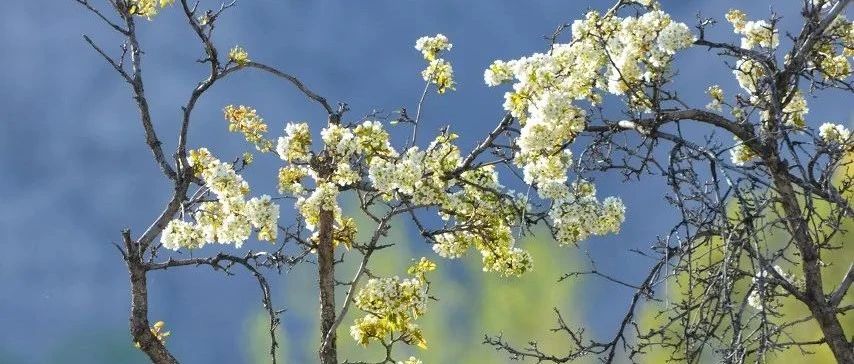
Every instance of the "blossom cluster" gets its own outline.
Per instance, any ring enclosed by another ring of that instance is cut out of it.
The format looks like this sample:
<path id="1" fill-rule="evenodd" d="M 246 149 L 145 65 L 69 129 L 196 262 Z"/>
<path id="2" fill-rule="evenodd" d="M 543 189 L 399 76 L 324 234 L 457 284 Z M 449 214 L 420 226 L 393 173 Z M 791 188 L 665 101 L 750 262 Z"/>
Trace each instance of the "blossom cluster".
<path id="1" fill-rule="evenodd" d="M 660 10 L 652 10 L 638 17 L 628 17 L 621 19 L 613 34 L 608 34 L 608 43 L 605 47 L 605 52 L 613 59 L 606 75 L 608 79 L 608 91 L 617 95 L 627 93 L 637 106 L 647 106 L 648 98 L 641 94 L 640 86 L 643 81 L 650 82 L 662 77 L 677 51 L 690 47 L 694 41 L 694 37 L 687 25 L 672 20 L 668 14 Z M 576 21 L 573 25 L 573 37 L 578 24 L 582 35 L 594 31 L 588 28 L 596 25 L 585 22 Z M 611 20 L 603 19 L 603 21 L 616 22 L 617 17 Z"/>
<path id="2" fill-rule="evenodd" d="M 800 90 L 794 90 L 788 102 L 783 109 L 783 120 L 786 125 L 798 128 L 802 128 L 806 126 L 806 121 L 805 116 L 809 111 L 809 109 L 806 100 Z"/>
<path id="3" fill-rule="evenodd" d="M 155 336 L 156 339 L 165 345 L 166 338 L 171 335 L 171 332 L 165 330 L 165 321 L 157 321 L 150 329 L 151 333 Z"/>
<path id="4" fill-rule="evenodd" d="M 307 229 L 314 232 L 310 240 L 316 243 L 319 236 L 318 226 L 322 211 L 331 211 L 333 214 L 333 229 L 332 233 L 334 246 L 342 245 L 349 248 L 355 239 L 357 231 L 355 221 L 351 218 L 345 217 L 337 201 L 339 190 L 337 185 L 331 182 L 318 182 L 313 191 L 309 194 L 304 194 L 298 197 L 294 205 L 302 218 L 304 224 Z"/>
<path id="5" fill-rule="evenodd" d="M 421 52 L 424 58 L 427 63 L 427 67 L 421 73 L 424 80 L 433 84 L 437 87 L 437 92 L 441 94 L 449 90 L 455 90 L 455 84 L 453 74 L 453 69 L 450 63 L 439 56 L 442 52 L 449 51 L 453 46 L 449 41 L 447 37 L 442 34 L 438 34 L 432 37 L 425 36 L 420 38 L 416 41 L 415 48 Z"/>
<path id="6" fill-rule="evenodd" d="M 735 33 L 742 35 L 741 42 L 741 47 L 747 49 L 751 49 L 757 46 L 765 48 L 776 48 L 779 44 L 779 35 L 777 29 L 771 24 L 764 20 L 752 21 L 748 21 L 745 13 L 737 9 L 731 9 L 726 13 L 725 17 L 732 25 Z"/>
<path id="7" fill-rule="evenodd" d="M 438 56 L 441 52 L 450 51 L 453 45 L 445 35 L 441 34 L 438 34 L 432 37 L 424 36 L 416 40 L 415 48 L 421 52 L 425 60 L 430 61 L 438 58 Z"/>
<path id="8" fill-rule="evenodd" d="M 724 94 L 722 88 L 718 85 L 711 85 L 707 90 L 707 94 L 711 97 L 711 102 L 705 106 L 707 109 L 720 112 L 724 103 Z"/>
<path id="9" fill-rule="evenodd" d="M 747 298 L 747 304 L 757 310 L 764 310 L 766 304 L 773 303 L 774 296 L 780 293 L 780 289 L 774 284 L 767 281 L 772 277 L 766 270 L 762 270 L 756 273 L 752 280 L 754 286 Z M 801 285 L 804 283 L 797 280 L 795 276 L 787 273 L 778 265 L 772 266 L 777 274 L 791 284 Z"/>
<path id="10" fill-rule="evenodd" d="M 504 61 L 500 60 L 495 60 L 484 72 L 484 81 L 487 86 L 494 87 L 513 80 L 514 76 L 511 65 Z"/>
<path id="11" fill-rule="evenodd" d="M 319 223 L 321 211 L 333 211 L 335 217 L 341 216 L 341 210 L 337 203 L 337 199 L 339 192 L 338 188 L 333 183 L 327 182 L 319 182 L 311 194 L 307 196 L 300 196 L 296 201 L 295 206 L 303 218 L 303 222 L 307 229 L 314 231 Z"/>
<path id="12" fill-rule="evenodd" d="M 811 61 L 811 66 L 817 69 L 829 79 L 834 80 L 841 80 L 851 75 L 852 68 L 848 57 L 854 57 L 854 23 L 846 19 L 844 15 L 840 15 L 835 18 L 826 31 L 824 36 L 815 47 L 814 55 Z"/>
<path id="13" fill-rule="evenodd" d="M 162 344 L 166 345 L 166 340 L 171 334 L 171 332 L 165 330 L 165 321 L 158 321 L 153 325 L 149 329 L 151 333 L 155 338 L 157 340 Z M 138 342 L 134 342 L 134 346 L 138 348 L 141 346 Z"/>
<path id="14" fill-rule="evenodd" d="M 286 166 L 279 169 L 278 178 L 278 191 L 280 194 L 301 195 L 304 193 L 305 189 L 302 182 L 303 178 L 308 176 L 308 169 L 300 166 Z"/>
<path id="15" fill-rule="evenodd" d="M 852 73 L 851 65 L 847 56 L 842 54 L 834 55 L 829 55 L 826 53 L 821 56 L 817 57 L 819 59 L 818 63 L 822 72 L 827 76 L 827 78 L 839 80 L 844 79 Z"/>
<path id="16" fill-rule="evenodd" d="M 733 72 L 737 81 L 742 88 L 750 93 L 750 102 L 761 108 L 765 107 L 768 92 L 760 90 L 759 86 L 766 76 L 766 70 L 759 62 L 751 59 L 742 58 L 737 62 Z M 782 111 L 782 121 L 787 126 L 800 129 L 806 127 L 806 116 L 809 112 L 808 103 L 799 89 L 794 89 L 789 92 L 789 97 L 785 99 Z M 736 144 L 730 148 L 731 160 L 733 164 L 740 166 L 757 157 L 753 151 L 738 138 L 734 137 Z M 714 86 L 708 90 L 713 100 L 707 107 L 719 112 L 723 94 L 719 87 Z M 744 118 L 744 111 L 739 108 L 732 108 L 733 116 L 740 120 Z M 771 122 L 769 110 L 762 110 L 761 117 L 764 122 Z M 732 11 L 727 16 L 731 17 Z M 737 20 L 734 24 L 738 24 Z"/>
<path id="17" fill-rule="evenodd" d="M 235 46 L 230 50 L 228 55 L 229 57 L 229 61 L 233 62 L 239 66 L 243 67 L 249 64 L 251 60 L 247 51 L 243 48 L 239 46 Z"/>
<path id="18" fill-rule="evenodd" d="M 200 248 L 208 243 L 233 244 L 239 248 L 249 237 L 252 229 L 258 230 L 257 239 L 275 242 L 278 229 L 279 208 L 268 195 L 244 199 L 249 192 L 249 186 L 230 164 L 224 163 L 212 156 L 206 148 L 190 151 L 189 161 L 196 175 L 204 181 L 205 187 L 217 197 L 215 200 L 202 202 L 192 215 L 195 222 L 189 222 L 179 218 L 170 221 L 162 232 L 161 243 L 166 249 L 177 250 L 182 248 L 193 249 Z"/>
<path id="19" fill-rule="evenodd" d="M 460 257 L 471 248 L 478 250 L 482 256 L 484 271 L 495 272 L 504 276 L 519 275 L 530 269 L 532 261 L 528 252 L 516 247 L 511 228 L 525 205 L 523 196 L 511 197 L 502 193 L 505 188 L 498 183 L 498 176 L 493 166 L 484 166 L 456 174 L 462 163 L 460 149 L 452 143 L 458 138 L 454 133 L 442 133 L 424 150 L 412 146 L 401 154 L 389 153 L 370 159 L 368 176 L 372 186 L 386 199 L 406 199 L 419 206 L 438 206 L 441 219 L 448 221 L 447 231 L 432 237 L 434 251 L 441 256 L 452 259 Z"/>
<path id="20" fill-rule="evenodd" d="M 645 91 L 648 85 L 662 82 L 678 52 L 693 45 L 695 38 L 687 25 L 671 19 L 670 15 L 660 10 L 656 2 L 644 1 L 647 11 L 637 16 L 619 17 L 611 13 L 588 12 L 585 17 L 572 23 L 572 42 L 553 45 L 548 53 L 540 53 L 510 61 L 495 61 L 484 72 L 484 81 L 489 87 L 512 82 L 512 91 L 506 92 L 504 108 L 521 123 L 514 162 L 523 169 L 525 182 L 534 186 L 541 198 L 554 201 L 550 215 L 561 244 L 574 244 L 590 235 L 616 232 L 624 218 L 625 207 L 618 198 L 608 198 L 600 203 L 593 194 L 579 193 L 567 183 L 567 172 L 573 164 L 572 155 L 567 148 L 586 127 L 587 113 L 574 103 L 585 100 L 593 104 L 600 104 L 606 94 L 626 97 L 630 107 L 638 111 L 648 111 L 652 101 Z M 443 253 L 455 257 L 466 244 L 454 239 L 454 244 L 444 244 Z M 723 104 L 723 94 L 719 87 L 709 90 L 713 100 L 709 107 L 717 109 Z M 793 110 L 795 117 L 800 110 Z"/>
<path id="21" fill-rule="evenodd" d="M 816 46 L 807 65 L 808 71 L 817 71 L 832 82 L 844 79 L 850 75 L 852 71 L 848 57 L 854 56 L 854 24 L 846 19 L 844 15 L 839 15 L 833 20 Z M 773 121 L 770 114 L 770 93 L 761 86 L 766 83 L 769 72 L 762 63 L 754 59 L 740 58 L 732 71 L 741 88 L 748 92 L 750 104 L 761 110 L 761 120 L 766 123 Z M 757 46 L 765 48 L 776 48 L 779 44 L 779 37 L 774 26 L 765 21 L 748 21 L 746 13 L 733 9 L 726 13 L 726 19 L 732 24 L 734 32 L 742 35 L 742 48 L 751 49 Z M 793 88 L 782 95 L 783 103 L 780 117 L 784 125 L 802 130 L 807 124 L 806 116 L 809 111 L 808 102 L 799 88 Z M 834 124 L 823 124 L 819 130 L 820 137 L 827 143 L 842 143 L 847 132 L 842 126 L 838 130 Z M 757 156 L 736 137 L 736 143 L 730 151 L 732 162 L 737 165 L 742 165 Z M 707 107 L 716 111 L 720 111 L 721 100 L 710 91 L 713 100 Z M 735 107 L 732 114 L 738 119 L 744 119 L 744 110 Z M 827 9 L 817 9 L 822 12 Z"/>
<path id="22" fill-rule="evenodd" d="M 459 148 L 452 143 L 459 137 L 451 132 L 439 135 L 424 151 L 417 147 L 408 148 L 402 155 L 395 158 L 375 158 L 370 162 L 369 171 L 369 177 L 374 187 L 382 193 L 387 200 L 394 197 L 403 198 L 411 198 L 414 203 L 421 205 L 447 205 L 449 201 L 447 190 L 452 184 L 453 180 L 449 176 L 462 162 Z"/>
<path id="23" fill-rule="evenodd" d="M 825 123 L 820 126 L 819 130 L 819 134 L 822 139 L 827 143 L 832 144 L 836 144 L 845 145 L 848 141 L 850 137 L 850 131 L 845 127 L 843 125 L 830 123 Z"/>
<path id="24" fill-rule="evenodd" d="M 558 201 L 550 211 L 549 215 L 555 227 L 555 237 L 561 245 L 576 244 L 592 235 L 601 235 L 618 232 L 625 218 L 625 207 L 619 198 L 613 197 L 607 197 L 601 203 L 597 200 L 595 187 L 591 182 L 581 180 L 573 184 L 572 191 L 567 198 Z"/>
<path id="25" fill-rule="evenodd" d="M 413 194 L 416 189 L 416 183 L 420 182 L 424 173 L 424 165 L 425 153 L 420 151 L 418 147 L 411 147 L 400 158 L 390 159 L 384 159 L 376 158 L 371 161 L 369 171 L 369 177 L 374 187 L 381 192 L 389 199 L 397 193 L 404 196 Z"/>
<path id="26" fill-rule="evenodd" d="M 333 167 L 332 173 L 327 176 L 321 176 L 307 165 L 312 155 L 311 149 L 312 139 L 307 123 L 288 123 L 285 129 L 285 135 L 278 138 L 276 152 L 282 160 L 288 163 L 279 170 L 278 177 L 279 192 L 291 194 L 296 197 L 295 207 L 300 214 L 307 229 L 315 232 L 311 239 L 316 240 L 317 228 L 321 211 L 332 211 L 334 216 L 333 243 L 350 247 L 357 233 L 354 219 L 343 216 L 337 201 L 339 188 L 359 182 L 361 178 L 356 162 L 363 159 L 368 162 L 397 157 L 397 153 L 390 144 L 388 134 L 379 122 L 369 120 L 355 127 L 332 124 L 322 129 L 320 134 L 325 148 L 325 155 Z M 311 177 L 315 183 L 313 190 L 307 190 L 303 183 L 304 177 Z"/>
<path id="27" fill-rule="evenodd" d="M 356 319 L 350 330 L 351 335 L 359 344 L 366 345 L 372 340 L 390 340 L 396 334 L 405 343 L 425 348 L 427 344 L 420 328 L 414 321 L 425 313 L 428 294 L 429 283 L 426 279 L 426 273 L 435 270 L 436 265 L 425 258 L 421 259 L 408 269 L 409 278 L 401 278 L 397 276 L 384 278 L 371 278 L 355 295 L 353 302 L 359 309 L 366 312 L 365 316 Z M 408 362 L 418 363 L 417 359 L 411 358 Z"/>
<path id="28" fill-rule="evenodd" d="M 530 270 L 532 266 L 532 259 L 527 251 L 515 246 L 516 241 L 512 229 L 519 214 L 527 208 L 527 198 L 522 195 L 514 196 L 512 191 L 504 195 L 496 193 L 504 187 L 499 184 L 496 171 L 491 165 L 473 170 L 463 172 L 459 178 L 462 182 L 461 189 L 448 195 L 447 200 L 443 202 L 440 216 L 451 224 L 448 230 L 433 237 L 434 243 L 433 250 L 441 256 L 451 259 L 460 257 L 471 248 L 478 250 L 482 257 L 483 271 L 494 272 L 501 276 L 518 276 Z"/>
<path id="29" fill-rule="evenodd" d="M 384 158 L 397 156 L 397 153 L 391 145 L 390 140 L 390 136 L 379 121 L 369 121 L 364 122 L 356 127 L 353 131 L 355 135 L 358 146 L 358 151 L 367 158 L 368 163 L 376 157 Z"/>
<path id="30" fill-rule="evenodd" d="M 750 59 L 740 58 L 736 63 L 733 73 L 741 88 L 750 93 L 752 102 L 757 100 L 756 95 L 759 89 L 759 85 L 760 83 L 766 75 L 766 70 L 758 61 Z"/>
<path id="31" fill-rule="evenodd" d="M 304 162 L 308 161 L 312 140 L 310 130 L 307 123 L 288 123 L 285 128 L 285 135 L 278 138 L 277 142 L 276 151 L 278 155 L 283 161 L 290 162 Z"/>
<path id="32" fill-rule="evenodd" d="M 470 247 L 474 246 L 482 253 L 483 271 L 488 272 L 495 272 L 501 276 L 518 276 L 530 270 L 533 262 L 529 252 L 525 250 L 512 246 L 514 240 L 510 226 L 500 225 L 498 227 L 478 232 L 466 232 L 444 233 L 435 237 L 436 243 L 432 248 L 438 255 L 450 259 L 461 257 Z M 498 239 L 490 242 L 488 238 Z"/>
<path id="33" fill-rule="evenodd" d="M 162 9 L 173 4 L 175 0 L 130 0 L 128 3 L 128 13 L 132 15 L 142 16 L 150 20 Z"/>
<path id="34" fill-rule="evenodd" d="M 227 105 L 224 110 L 225 118 L 229 123 L 228 127 L 229 131 L 242 133 L 247 141 L 255 146 L 260 152 L 267 152 L 271 150 L 273 146 L 271 141 L 264 137 L 268 129 L 267 125 L 261 117 L 257 115 L 257 111 L 247 106 L 239 105 L 241 106 Z"/>
<path id="35" fill-rule="evenodd" d="M 742 141 L 737 137 L 732 137 L 736 143 L 730 150 L 731 161 L 734 165 L 741 166 L 745 165 L 748 162 L 757 157 L 757 155 Z"/>

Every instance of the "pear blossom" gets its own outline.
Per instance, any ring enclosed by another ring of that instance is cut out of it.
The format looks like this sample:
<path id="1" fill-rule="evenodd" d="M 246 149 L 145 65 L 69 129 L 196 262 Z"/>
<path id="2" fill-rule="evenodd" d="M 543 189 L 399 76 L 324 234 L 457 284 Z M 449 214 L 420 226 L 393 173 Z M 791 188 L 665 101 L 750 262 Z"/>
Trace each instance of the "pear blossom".
<path id="1" fill-rule="evenodd" d="M 819 134 L 822 139 L 827 143 L 831 143 L 842 144 L 846 143 L 850 137 L 850 131 L 845 127 L 843 125 L 830 123 L 825 123 L 820 126 L 819 130 Z"/>

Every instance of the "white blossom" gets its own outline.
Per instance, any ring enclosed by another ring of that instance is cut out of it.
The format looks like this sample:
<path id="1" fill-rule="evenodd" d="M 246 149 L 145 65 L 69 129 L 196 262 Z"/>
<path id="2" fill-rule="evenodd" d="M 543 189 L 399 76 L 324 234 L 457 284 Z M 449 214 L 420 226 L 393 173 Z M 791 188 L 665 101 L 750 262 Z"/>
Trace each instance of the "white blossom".
<path id="1" fill-rule="evenodd" d="M 465 254 L 469 247 L 469 239 L 463 237 L 469 233 L 457 234 L 444 233 L 434 237 L 436 243 L 431 247 L 438 255 L 448 259 L 454 259 L 459 258 Z"/>
<path id="2" fill-rule="evenodd" d="M 756 157 L 755 153 L 742 141 L 738 138 L 734 136 L 735 145 L 730 149 L 731 161 L 734 165 L 741 166 L 745 165 L 748 162 Z"/>
<path id="3" fill-rule="evenodd" d="M 278 206 L 273 203 L 269 195 L 264 195 L 250 199 L 247 203 L 245 210 L 246 217 L 254 228 L 259 229 L 258 238 L 264 240 L 275 242 L 277 236 L 278 226 L 277 224 L 280 212 Z"/>
<path id="4" fill-rule="evenodd" d="M 271 201 L 270 197 L 266 195 L 246 201 L 245 197 L 249 192 L 249 186 L 229 163 L 224 163 L 212 156 L 206 148 L 190 151 L 190 164 L 205 183 L 205 187 L 216 196 L 216 200 L 202 202 L 192 215 L 195 223 L 187 222 L 180 219 L 171 220 L 161 235 L 161 243 L 166 249 L 178 250 L 182 248 L 200 248 L 207 243 L 234 244 L 238 249 L 249 238 L 253 226 L 259 230 L 258 239 L 275 242 L 278 225 L 279 206 Z"/>
<path id="5" fill-rule="evenodd" d="M 819 130 L 819 134 L 822 139 L 827 143 L 831 143 L 844 144 L 849 139 L 850 135 L 850 131 L 845 127 L 843 125 L 830 123 L 825 123 L 820 126 Z"/>
<path id="6" fill-rule="evenodd" d="M 332 124 L 322 129 L 321 136 L 328 150 L 332 150 L 341 158 L 347 159 L 358 150 L 358 143 L 352 131 L 348 128 L 336 124 Z"/>
<path id="7" fill-rule="evenodd" d="M 513 78 L 513 73 L 508 63 L 500 60 L 495 60 L 484 72 L 484 81 L 487 86 L 493 87 L 512 80 Z"/>
<path id="8" fill-rule="evenodd" d="M 161 235 L 161 243 L 164 248 L 174 250 L 178 250 L 181 248 L 202 248 L 205 244 L 204 237 L 199 229 L 191 223 L 177 219 L 170 221 L 164 229 Z"/>
<path id="9" fill-rule="evenodd" d="M 310 152 L 311 142 L 311 134 L 307 123 L 287 123 L 285 130 L 285 135 L 278 138 L 277 142 L 276 151 L 282 160 L 291 162 L 298 161 L 306 161 Z"/>
<path id="10" fill-rule="evenodd" d="M 334 216 L 341 216 L 341 210 L 337 203 L 337 197 L 339 193 L 337 186 L 331 183 L 325 182 L 321 182 L 316 187 L 312 194 L 307 197 L 299 197 L 295 203 L 295 206 L 302 216 L 307 229 L 314 231 L 319 220 L 321 210 L 328 211 L 333 211 Z"/>
<path id="11" fill-rule="evenodd" d="M 773 300 L 774 293 L 778 290 L 777 286 L 769 283 L 768 279 L 778 279 L 764 269 L 756 273 L 752 280 L 754 285 L 753 289 L 747 297 L 747 303 L 749 305 L 757 310 L 765 310 L 765 304 Z M 790 284 L 800 284 L 793 275 L 787 273 L 778 265 L 774 265 L 773 268 L 777 274 Z"/>
<path id="12" fill-rule="evenodd" d="M 744 36 L 741 40 L 741 47 L 747 49 L 751 49 L 757 46 L 768 48 L 776 48 L 779 44 L 779 35 L 776 29 L 773 29 L 770 24 L 763 20 L 757 21 L 748 21 L 744 23 L 743 29 L 739 32 Z"/>
<path id="13" fill-rule="evenodd" d="M 758 61 L 742 58 L 737 61 L 736 66 L 733 72 L 740 86 L 745 90 L 752 94 L 757 93 L 757 87 L 762 79 L 765 75 L 765 71 L 762 65 Z"/>
<path id="14" fill-rule="evenodd" d="M 603 204 L 599 203 L 594 196 L 590 195 L 561 201 L 552 208 L 549 215 L 553 222 L 555 229 L 555 235 L 558 241 L 562 245 L 576 244 L 592 235 L 601 235 L 618 232 L 625 217 L 625 207 L 620 199 L 615 197 L 606 198 Z"/>
<path id="15" fill-rule="evenodd" d="M 798 128 L 803 128 L 806 124 L 805 116 L 809 111 L 807 103 L 800 90 L 795 90 L 790 99 L 783 109 L 783 119 L 785 124 L 791 126 Z"/>
<path id="16" fill-rule="evenodd" d="M 441 34 L 438 34 L 432 37 L 428 36 L 420 37 L 416 42 L 415 49 L 421 51 L 425 59 L 429 61 L 433 60 L 441 52 L 450 50 L 453 46 L 445 35 Z"/>
<path id="17" fill-rule="evenodd" d="M 695 40 L 694 36 L 687 25 L 683 23 L 671 22 L 659 34 L 657 40 L 658 48 L 664 52 L 671 55 L 675 53 L 679 50 L 687 48 L 691 46 Z"/>

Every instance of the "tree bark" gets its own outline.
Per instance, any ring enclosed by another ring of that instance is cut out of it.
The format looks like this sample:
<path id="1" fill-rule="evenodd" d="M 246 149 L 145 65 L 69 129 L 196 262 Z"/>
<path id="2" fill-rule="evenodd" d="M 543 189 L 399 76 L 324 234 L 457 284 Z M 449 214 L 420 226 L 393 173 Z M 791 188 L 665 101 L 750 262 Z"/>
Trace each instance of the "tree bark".
<path id="1" fill-rule="evenodd" d="M 784 164 L 780 162 L 776 155 L 772 155 L 768 162 L 771 172 L 774 185 L 779 195 L 780 201 L 783 208 L 788 229 L 801 255 L 802 265 L 805 282 L 805 296 L 803 301 L 808 307 L 818 323 L 827 343 L 838 363 L 854 364 L 854 351 L 837 317 L 836 309 L 825 296 L 823 287 L 819 248 L 813 243 L 792 183 L 789 178 Z"/>
<path id="2" fill-rule="evenodd" d="M 334 255 L 333 237 L 332 233 L 334 216 L 332 211 L 321 210 L 319 219 L 317 249 L 318 259 L 320 310 L 320 330 L 321 346 L 319 352 L 320 364 L 338 364 L 337 357 L 337 339 L 336 334 L 333 330 L 336 316 L 335 300 Z"/>
<path id="3" fill-rule="evenodd" d="M 159 364 L 177 364 L 178 362 L 172 355 L 161 341 L 157 339 L 151 331 L 148 316 L 147 270 L 141 256 L 140 244 L 131 239 L 129 230 L 124 230 L 122 234 L 127 252 L 124 258 L 127 264 L 130 277 L 132 305 L 130 319 L 130 329 L 134 343 L 148 356 L 152 363 Z"/>
<path id="4" fill-rule="evenodd" d="M 335 301 L 334 244 L 333 240 L 334 218 L 334 211 L 327 211 L 320 207 L 316 244 L 318 272 L 318 280 L 320 307 L 320 345 L 318 353 L 321 364 L 338 364 L 337 353 L 337 336 L 335 330 L 336 312 Z M 311 164 L 318 176 L 318 181 L 328 181 L 334 172 L 333 156 L 334 152 L 328 147 L 317 156 L 312 158 Z M 328 125 L 339 124 L 342 110 L 336 113 L 330 111 L 328 119 Z"/>
<path id="5" fill-rule="evenodd" d="M 177 364 L 178 362 L 165 347 L 150 331 L 150 326 L 147 315 L 148 311 L 147 306 L 147 283 L 145 270 L 138 267 L 130 267 L 130 277 L 132 288 L 132 313 L 130 319 L 130 328 L 134 342 L 138 344 L 140 349 L 148 356 L 153 363 L 160 364 Z"/>

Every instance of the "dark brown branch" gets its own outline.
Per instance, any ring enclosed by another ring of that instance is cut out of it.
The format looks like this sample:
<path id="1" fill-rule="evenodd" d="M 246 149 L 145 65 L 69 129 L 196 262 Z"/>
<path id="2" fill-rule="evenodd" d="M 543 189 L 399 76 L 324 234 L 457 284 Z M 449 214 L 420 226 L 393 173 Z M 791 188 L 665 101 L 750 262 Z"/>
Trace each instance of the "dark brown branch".
<path id="1" fill-rule="evenodd" d="M 123 68 L 121 64 L 108 55 L 98 46 L 94 42 L 88 35 L 83 35 L 85 41 L 97 52 L 123 77 L 128 83 L 133 84 L 133 82 L 131 78 Z"/>
<path id="2" fill-rule="evenodd" d="M 851 285 L 854 280 L 854 264 L 850 264 L 847 272 L 842 281 L 839 285 L 830 295 L 828 300 L 831 307 L 837 307 L 841 302 L 847 293 Z"/>
<path id="3" fill-rule="evenodd" d="M 140 117 L 145 134 L 146 142 L 162 172 L 171 180 L 177 180 L 178 176 L 164 155 L 161 147 L 161 143 L 156 134 L 152 121 L 150 110 L 146 96 L 142 74 L 142 52 L 136 34 L 136 27 L 133 15 L 129 14 L 123 14 L 128 31 L 127 35 L 127 39 L 131 60 L 132 71 L 131 76 L 131 83 L 134 93 L 134 98 L 136 102 L 140 113 Z"/>
<path id="4" fill-rule="evenodd" d="M 280 320 L 278 316 L 279 311 L 274 309 L 270 292 L 270 288 L 266 278 L 255 266 L 262 263 L 258 263 L 258 259 L 265 258 L 272 259 L 274 265 L 282 264 L 283 260 L 265 253 L 254 253 L 250 251 L 243 257 L 239 257 L 222 253 L 217 254 L 216 256 L 205 258 L 195 258 L 179 260 L 171 259 L 165 262 L 159 263 L 150 263 L 142 265 L 146 271 L 161 270 L 165 270 L 169 268 L 177 267 L 207 265 L 216 270 L 221 270 L 230 275 L 230 267 L 236 264 L 242 266 L 252 273 L 259 285 L 262 295 L 262 304 L 266 311 L 269 318 L 269 333 L 271 341 L 270 350 L 271 359 L 273 364 L 277 362 L 276 351 L 278 347 L 278 343 L 276 335 L 276 328 L 278 327 Z M 222 264 L 227 261 L 227 265 Z"/>
<path id="5" fill-rule="evenodd" d="M 336 110 L 329 105 L 326 99 L 316 94 L 307 87 L 296 77 L 269 66 L 256 62 L 250 62 L 245 66 L 248 67 L 255 68 L 285 79 L 295 86 L 310 99 L 320 104 L 329 115 L 336 114 Z"/>
<path id="6" fill-rule="evenodd" d="M 101 11 L 94 7 L 86 0 L 74 0 L 78 3 L 82 5 L 92 12 L 102 20 L 116 31 L 126 36 L 129 32 L 128 30 L 121 27 L 106 17 Z"/>
<path id="7" fill-rule="evenodd" d="M 164 344 L 151 332 L 148 316 L 148 301 L 146 269 L 142 257 L 139 253 L 138 243 L 132 240 L 129 230 L 123 230 L 122 235 L 128 253 L 125 259 L 130 276 L 132 304 L 130 320 L 130 329 L 134 341 L 153 363 L 160 364 L 177 364 L 178 362 L 166 348 Z"/>

